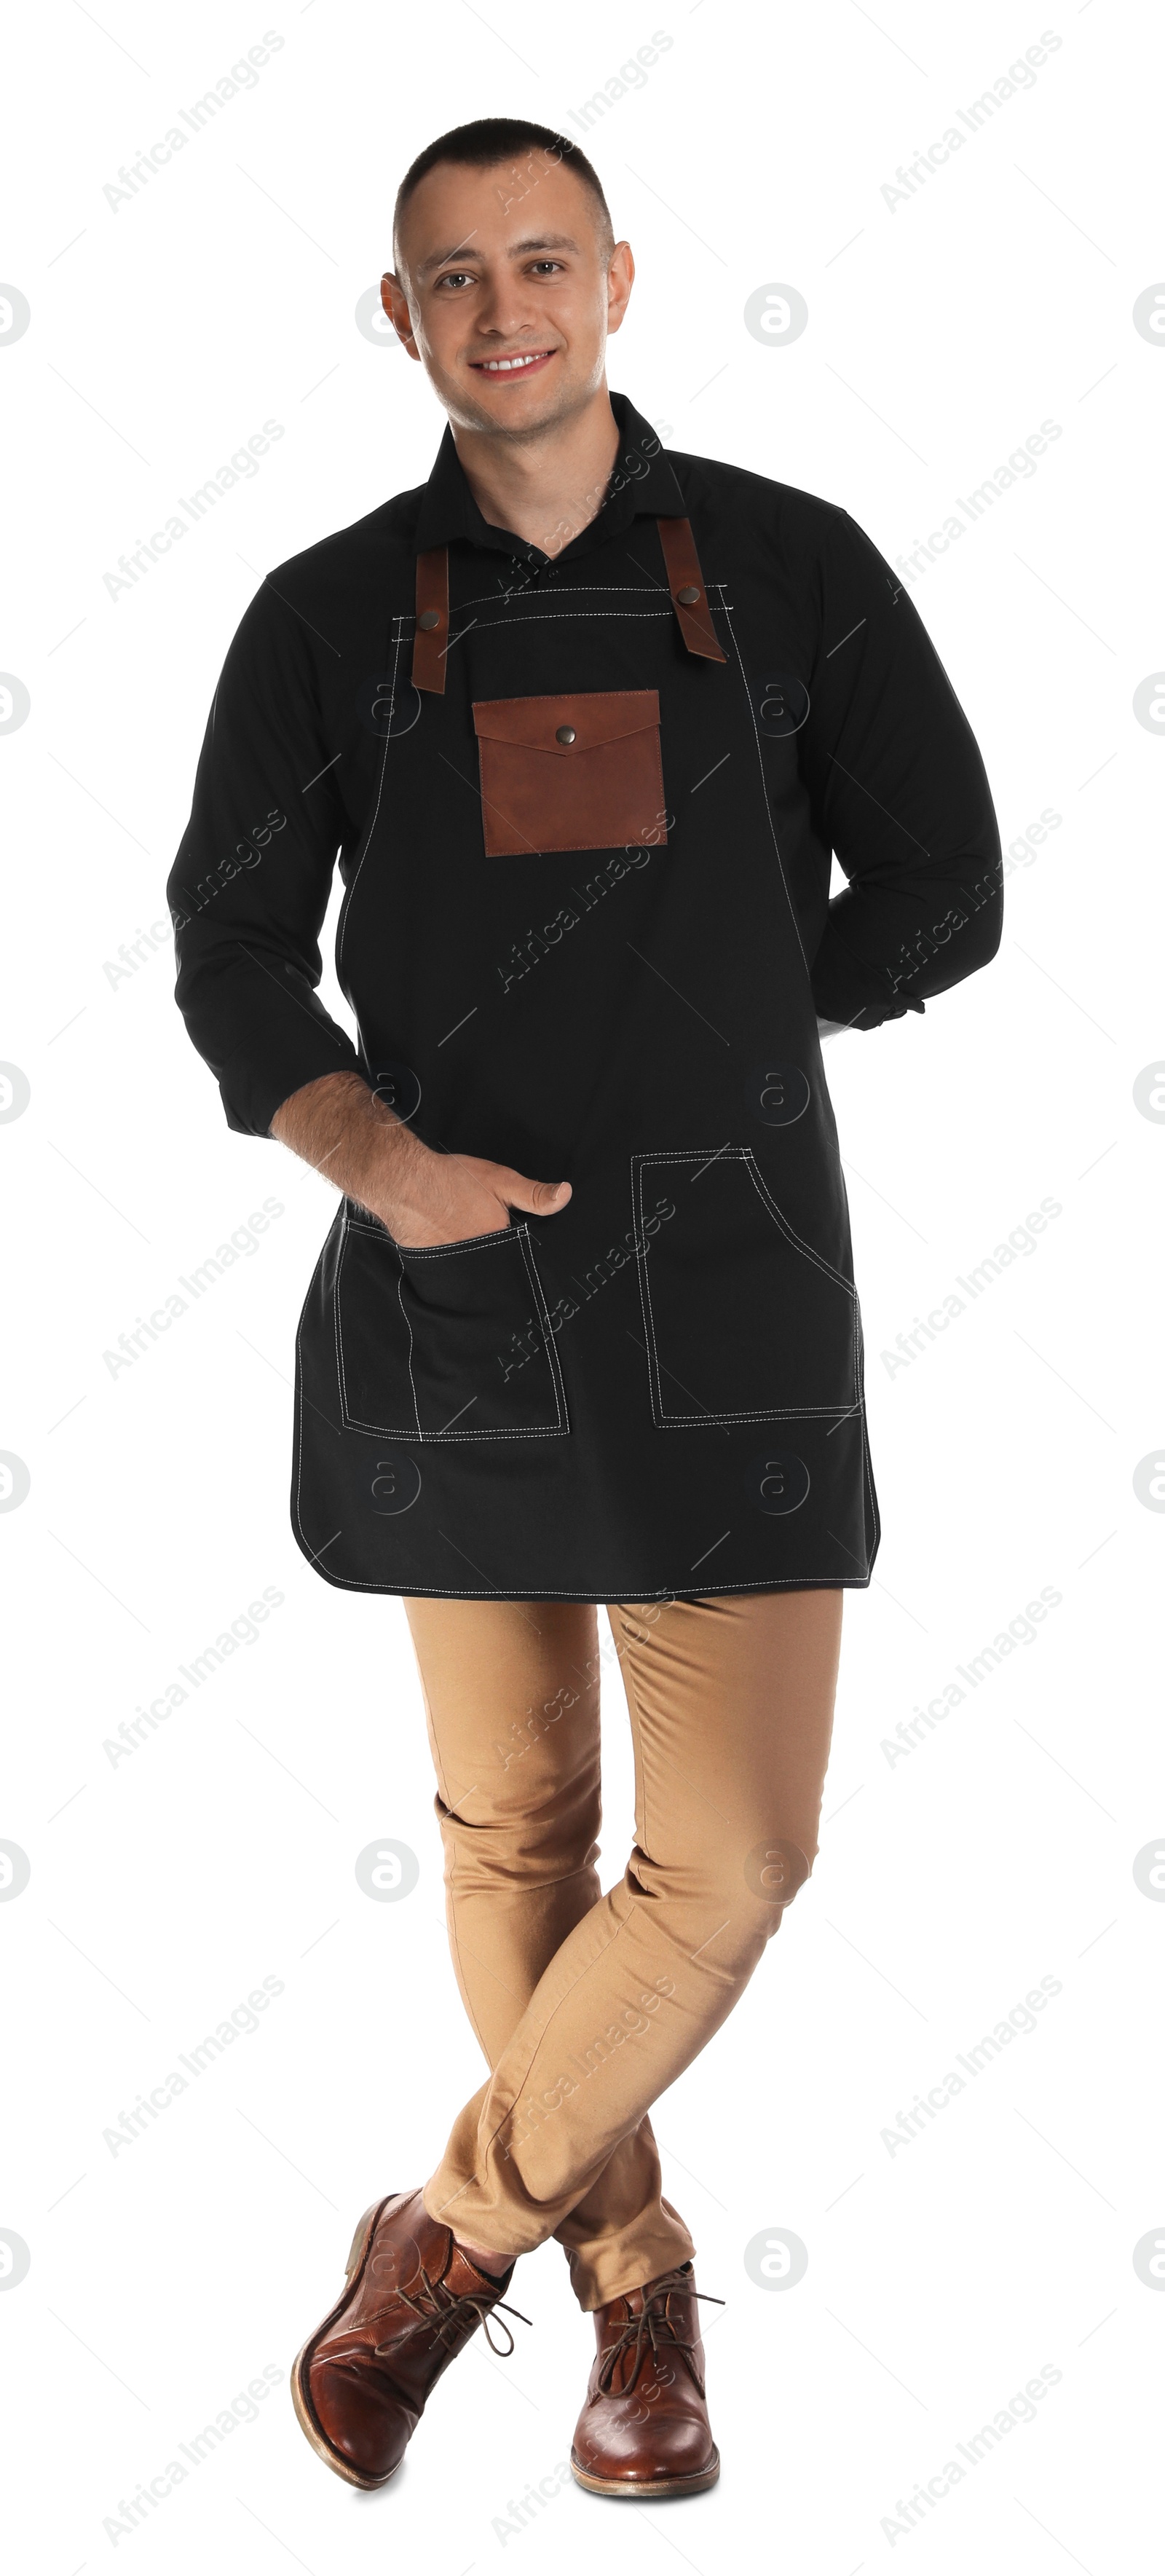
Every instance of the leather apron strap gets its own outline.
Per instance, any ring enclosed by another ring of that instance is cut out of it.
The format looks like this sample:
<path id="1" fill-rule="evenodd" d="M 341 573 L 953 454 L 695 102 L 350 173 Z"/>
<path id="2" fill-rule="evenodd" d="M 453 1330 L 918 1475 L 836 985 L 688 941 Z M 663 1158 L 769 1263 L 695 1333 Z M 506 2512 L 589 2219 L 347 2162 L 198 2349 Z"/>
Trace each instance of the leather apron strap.
<path id="1" fill-rule="evenodd" d="M 657 524 L 669 586 L 684 644 L 691 653 L 722 663 L 727 659 L 715 635 L 693 534 L 688 519 L 659 517 Z"/>
<path id="2" fill-rule="evenodd" d="M 715 635 L 692 529 L 687 518 L 660 518 L 657 523 L 668 582 L 683 642 L 690 653 L 724 664 L 726 657 Z M 449 632 L 449 594 L 448 549 L 442 546 L 419 553 L 416 568 L 416 613 L 411 676 L 415 689 L 443 695 Z"/>
<path id="3" fill-rule="evenodd" d="M 423 551 L 417 556 L 416 577 L 416 618 L 411 671 L 412 683 L 415 689 L 444 694 L 449 628 L 449 579 L 447 546 Z"/>

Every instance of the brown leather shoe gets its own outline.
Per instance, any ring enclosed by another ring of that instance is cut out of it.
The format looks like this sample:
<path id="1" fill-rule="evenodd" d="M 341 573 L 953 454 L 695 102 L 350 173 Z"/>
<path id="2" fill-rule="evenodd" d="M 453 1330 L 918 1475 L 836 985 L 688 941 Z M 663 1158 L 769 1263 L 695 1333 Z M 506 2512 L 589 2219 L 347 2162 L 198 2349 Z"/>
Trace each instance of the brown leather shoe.
<path id="1" fill-rule="evenodd" d="M 600 2307 L 595 2313 L 597 2353 L 571 2451 L 571 2469 L 578 2484 L 597 2494 L 638 2498 L 680 2496 L 709 2488 L 718 2478 L 721 2460 L 709 2425 L 704 2386 L 705 2359 L 696 2307 L 697 2297 L 690 2261 Z"/>
<path id="2" fill-rule="evenodd" d="M 381 2487 L 397 2469 L 436 2380 L 483 2321 L 491 2348 L 505 2358 L 515 2347 L 510 2333 L 507 2346 L 494 2345 L 487 2320 L 509 2282 L 513 2264 L 499 2282 L 480 2272 L 456 2244 L 450 2229 L 429 2217 L 419 2191 L 387 2197 L 369 2208 L 358 2223 L 348 2259 L 344 2293 L 296 2357 L 291 2376 L 292 2397 L 300 2425 L 320 2457 L 340 2476 L 364 2490 Z"/>

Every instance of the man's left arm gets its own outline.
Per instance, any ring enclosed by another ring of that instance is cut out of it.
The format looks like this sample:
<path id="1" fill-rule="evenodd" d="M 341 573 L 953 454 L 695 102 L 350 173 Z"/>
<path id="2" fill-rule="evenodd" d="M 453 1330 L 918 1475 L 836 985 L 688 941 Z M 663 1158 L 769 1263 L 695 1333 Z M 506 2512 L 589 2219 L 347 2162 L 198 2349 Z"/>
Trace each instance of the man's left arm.
<path id="1" fill-rule="evenodd" d="M 816 1011 L 827 1021 L 865 1030 L 914 1009 L 989 962 L 998 949 L 1002 922 L 1002 856 L 991 794 L 975 737 L 912 601 L 868 537 L 844 511 L 835 511 L 818 558 L 821 630 L 810 686 L 810 711 L 799 739 L 802 773 L 810 789 L 815 831 L 835 853 L 849 883 L 831 903 L 811 972 Z"/>

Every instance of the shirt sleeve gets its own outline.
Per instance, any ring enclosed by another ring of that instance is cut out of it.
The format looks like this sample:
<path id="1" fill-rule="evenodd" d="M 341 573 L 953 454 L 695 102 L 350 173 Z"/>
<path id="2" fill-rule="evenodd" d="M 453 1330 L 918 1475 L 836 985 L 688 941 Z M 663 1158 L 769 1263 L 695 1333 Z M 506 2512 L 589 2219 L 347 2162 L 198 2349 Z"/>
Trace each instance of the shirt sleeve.
<path id="1" fill-rule="evenodd" d="M 328 903 L 336 854 L 348 825 L 335 775 L 335 744 L 327 742 L 309 627 L 267 583 L 246 611 L 229 650 L 213 701 L 197 770 L 191 815 L 167 884 L 178 968 L 176 997 L 192 1041 L 218 1080 L 228 1125 L 239 1132 L 266 1136 L 279 1105 L 303 1085 L 335 1070 L 361 1070 L 356 1049 L 317 997 L 322 967 L 319 938 Z"/>
<path id="2" fill-rule="evenodd" d="M 816 1009 L 825 1018 L 867 1030 L 914 1009 L 989 962 L 999 947 L 1002 919 L 1002 854 L 992 798 L 976 740 L 912 600 L 865 533 L 840 509 L 818 559 L 822 629 L 809 686 L 810 708 L 800 735 L 802 774 L 810 790 L 815 831 L 837 858 L 849 884 L 831 903 L 810 974 Z"/>

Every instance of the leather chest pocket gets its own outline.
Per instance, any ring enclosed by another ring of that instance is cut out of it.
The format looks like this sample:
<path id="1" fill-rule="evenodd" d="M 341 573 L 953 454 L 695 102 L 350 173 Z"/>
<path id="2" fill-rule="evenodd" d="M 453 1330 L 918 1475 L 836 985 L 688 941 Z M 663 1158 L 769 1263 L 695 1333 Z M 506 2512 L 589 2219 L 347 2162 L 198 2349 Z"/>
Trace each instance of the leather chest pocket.
<path id="1" fill-rule="evenodd" d="M 659 1428 L 847 1414 L 861 1401 L 861 1336 L 858 1303 L 854 1286 L 795 1233 L 767 1188 L 750 1148 L 665 1150 L 632 1158 L 633 1191 L 653 1418 Z M 657 1206 L 663 1187 L 672 1213 L 649 1234 L 643 1225 L 645 1182 Z"/>
<path id="2" fill-rule="evenodd" d="M 478 744 L 485 852 L 490 857 L 661 844 L 666 842 L 657 690 L 641 690 L 503 699 L 472 704 Z"/>
<path id="3" fill-rule="evenodd" d="M 519 1225 L 448 1245 L 415 1249 L 399 1246 L 376 1221 L 347 1219 L 335 1287 L 336 1343 L 344 1427 L 425 1443 L 550 1436 L 570 1431 L 560 1369 L 527 1225 Z"/>

